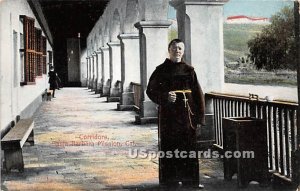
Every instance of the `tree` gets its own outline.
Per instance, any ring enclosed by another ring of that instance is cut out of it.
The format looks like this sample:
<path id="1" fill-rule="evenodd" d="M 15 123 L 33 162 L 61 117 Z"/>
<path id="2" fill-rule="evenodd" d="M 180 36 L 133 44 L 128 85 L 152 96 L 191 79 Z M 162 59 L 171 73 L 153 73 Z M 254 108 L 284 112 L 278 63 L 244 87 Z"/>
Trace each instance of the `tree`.
<path id="1" fill-rule="evenodd" d="M 250 54 L 250 58 L 253 64 L 259 69 L 273 70 L 280 69 L 287 69 L 296 70 L 297 66 L 296 59 L 296 54 L 294 28 L 294 15 L 292 7 L 285 7 L 270 18 L 271 24 L 263 28 L 262 32 L 258 34 L 252 39 L 248 41 L 248 45 Z"/>

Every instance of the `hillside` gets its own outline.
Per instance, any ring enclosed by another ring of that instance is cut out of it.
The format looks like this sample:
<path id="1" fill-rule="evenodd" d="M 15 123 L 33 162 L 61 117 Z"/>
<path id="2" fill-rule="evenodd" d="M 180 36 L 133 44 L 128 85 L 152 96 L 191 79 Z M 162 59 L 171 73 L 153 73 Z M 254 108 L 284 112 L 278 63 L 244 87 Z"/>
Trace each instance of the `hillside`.
<path id="1" fill-rule="evenodd" d="M 248 49 L 247 42 L 262 30 L 265 25 L 247 24 L 224 24 L 224 44 L 225 70 L 225 83 L 250 84 L 260 85 L 291 86 L 297 86 L 297 79 L 296 81 L 297 73 L 294 71 L 272 71 L 270 72 L 262 70 L 260 71 L 255 69 L 255 67 L 246 63 L 237 62 L 238 59 L 242 57 L 246 58 L 246 56 L 248 53 Z"/>
<path id="2" fill-rule="evenodd" d="M 248 40 L 255 36 L 256 36 L 256 34 L 260 32 L 265 25 L 249 24 L 224 24 L 224 50 L 225 60 L 229 62 L 231 62 L 236 61 L 239 57 L 243 56 L 248 53 L 248 48 L 247 44 Z"/>
<path id="3" fill-rule="evenodd" d="M 237 62 L 240 58 L 244 57 L 245 59 L 248 52 L 247 41 L 256 36 L 267 25 L 257 24 L 228 24 L 224 23 L 224 46 L 225 68 L 225 83 L 250 84 L 278 85 L 287 86 L 295 86 L 297 83 L 296 79 L 297 73 L 293 71 L 279 71 L 275 72 L 259 71 L 255 69 L 253 65 L 246 63 Z M 177 37 L 177 27 L 169 27 L 169 40 Z"/>

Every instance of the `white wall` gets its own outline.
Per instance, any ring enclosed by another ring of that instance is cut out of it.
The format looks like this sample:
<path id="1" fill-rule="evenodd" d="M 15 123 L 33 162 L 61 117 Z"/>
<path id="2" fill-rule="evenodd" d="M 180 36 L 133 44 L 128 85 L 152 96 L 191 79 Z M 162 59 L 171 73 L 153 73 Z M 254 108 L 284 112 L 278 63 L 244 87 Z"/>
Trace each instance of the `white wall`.
<path id="1" fill-rule="evenodd" d="M 2 0 L 0 3 L 0 70 L 0 109 L 0 126 L 1 132 L 7 127 L 9 123 L 15 119 L 22 111 L 37 99 L 48 86 L 48 80 L 47 75 L 43 74 L 42 77 L 36 78 L 36 85 L 30 85 L 20 86 L 21 76 L 21 64 L 19 48 L 20 48 L 20 33 L 23 33 L 23 28 L 19 18 L 20 15 L 25 15 L 35 19 L 35 27 L 42 29 L 41 28 L 28 3 L 24 0 Z M 13 35 L 13 31 L 17 32 L 17 49 L 16 54 L 17 56 L 14 60 Z M 49 42 L 47 42 L 47 50 L 52 50 L 51 46 L 49 46 Z"/>

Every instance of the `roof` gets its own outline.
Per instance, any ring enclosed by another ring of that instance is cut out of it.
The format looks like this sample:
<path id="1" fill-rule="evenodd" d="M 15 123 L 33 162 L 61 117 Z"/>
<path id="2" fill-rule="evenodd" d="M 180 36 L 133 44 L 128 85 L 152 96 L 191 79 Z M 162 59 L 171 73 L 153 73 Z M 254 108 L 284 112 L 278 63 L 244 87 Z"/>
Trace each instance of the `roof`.
<path id="1" fill-rule="evenodd" d="M 269 18 L 263 17 L 251 17 L 243 15 L 238 15 L 236 16 L 231 16 L 227 17 L 227 20 L 243 19 L 248 19 L 253 21 L 264 20 L 269 20 Z"/>

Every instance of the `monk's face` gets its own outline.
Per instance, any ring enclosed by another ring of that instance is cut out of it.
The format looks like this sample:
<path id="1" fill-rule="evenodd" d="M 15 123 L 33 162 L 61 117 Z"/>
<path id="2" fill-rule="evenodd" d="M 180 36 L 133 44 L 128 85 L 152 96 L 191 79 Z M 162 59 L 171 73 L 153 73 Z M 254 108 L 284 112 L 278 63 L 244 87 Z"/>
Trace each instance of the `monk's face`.
<path id="1" fill-rule="evenodd" d="M 184 43 L 180 42 L 181 43 L 172 43 L 169 49 L 169 53 L 170 59 L 171 60 L 174 62 L 181 62 L 184 52 Z"/>

